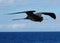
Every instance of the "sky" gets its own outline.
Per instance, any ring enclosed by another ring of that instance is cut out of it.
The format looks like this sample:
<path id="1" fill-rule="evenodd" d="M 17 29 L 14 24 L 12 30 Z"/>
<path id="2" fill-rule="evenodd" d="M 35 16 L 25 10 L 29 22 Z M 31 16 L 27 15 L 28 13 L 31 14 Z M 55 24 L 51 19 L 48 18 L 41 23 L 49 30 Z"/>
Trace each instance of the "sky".
<path id="1" fill-rule="evenodd" d="M 49 32 L 54 31 L 60 31 L 60 15 L 59 17 L 60 13 L 60 10 L 59 12 L 60 8 L 60 0 L 0 0 L 0 32 L 38 32 L 51 31 Z M 23 18 L 27 16 L 26 14 L 21 14 L 11 15 L 7 15 L 7 14 L 16 12 L 29 11 L 31 10 L 35 10 L 37 12 L 52 12 L 56 14 L 56 19 L 55 20 L 50 17 L 51 16 L 42 15 L 44 18 L 45 19 L 41 22 L 36 22 L 29 20 L 22 20 L 12 21 L 12 19 L 17 18 Z"/>

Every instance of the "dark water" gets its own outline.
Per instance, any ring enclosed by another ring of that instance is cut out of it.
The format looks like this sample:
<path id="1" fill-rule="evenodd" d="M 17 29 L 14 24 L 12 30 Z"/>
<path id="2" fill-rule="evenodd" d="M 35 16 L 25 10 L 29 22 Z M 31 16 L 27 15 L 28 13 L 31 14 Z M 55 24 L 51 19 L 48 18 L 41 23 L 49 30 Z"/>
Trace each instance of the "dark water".
<path id="1" fill-rule="evenodd" d="M 60 32 L 0 32 L 0 43 L 60 43 Z"/>

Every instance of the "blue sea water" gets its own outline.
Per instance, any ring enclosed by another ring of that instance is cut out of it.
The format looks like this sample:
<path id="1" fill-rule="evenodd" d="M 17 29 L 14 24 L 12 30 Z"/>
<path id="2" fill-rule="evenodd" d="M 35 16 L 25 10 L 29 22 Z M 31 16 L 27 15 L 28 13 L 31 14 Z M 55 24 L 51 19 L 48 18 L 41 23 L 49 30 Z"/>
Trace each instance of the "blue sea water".
<path id="1" fill-rule="evenodd" d="M 60 32 L 0 32 L 0 43 L 60 43 Z"/>

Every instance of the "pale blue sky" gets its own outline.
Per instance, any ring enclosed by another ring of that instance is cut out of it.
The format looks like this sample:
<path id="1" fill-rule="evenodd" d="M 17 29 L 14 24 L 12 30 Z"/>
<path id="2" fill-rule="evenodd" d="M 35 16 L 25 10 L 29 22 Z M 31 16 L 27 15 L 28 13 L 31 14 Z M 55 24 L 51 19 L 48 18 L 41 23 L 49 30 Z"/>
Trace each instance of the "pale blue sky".
<path id="1" fill-rule="evenodd" d="M 60 15 L 59 17 L 60 13 L 60 10 L 59 12 L 60 8 L 60 0 L 0 0 L 0 32 L 6 32 L 4 31 L 9 32 L 20 32 L 25 31 L 23 32 L 28 31 L 32 32 L 33 30 L 33 32 L 36 31 L 34 32 L 38 31 L 36 32 L 45 31 L 60 31 Z M 28 20 L 22 20 L 16 21 L 12 21 L 12 19 L 17 18 L 21 18 L 26 17 L 26 14 L 10 15 L 6 15 L 6 14 L 16 12 L 27 11 L 28 10 L 35 10 L 37 12 L 51 12 L 55 13 L 57 17 L 56 20 L 53 19 L 49 16 L 47 16 L 43 15 L 44 19 L 44 21 L 42 22 L 35 22 Z M 46 19 L 47 19 L 47 20 L 46 21 Z"/>

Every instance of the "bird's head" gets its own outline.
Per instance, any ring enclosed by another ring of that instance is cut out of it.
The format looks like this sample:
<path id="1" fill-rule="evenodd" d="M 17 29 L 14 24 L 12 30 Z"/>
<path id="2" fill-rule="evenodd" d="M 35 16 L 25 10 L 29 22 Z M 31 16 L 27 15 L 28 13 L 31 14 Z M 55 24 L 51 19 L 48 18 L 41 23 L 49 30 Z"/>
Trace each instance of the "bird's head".
<path id="1" fill-rule="evenodd" d="M 42 22 L 43 21 L 43 17 L 40 17 L 39 21 Z"/>

